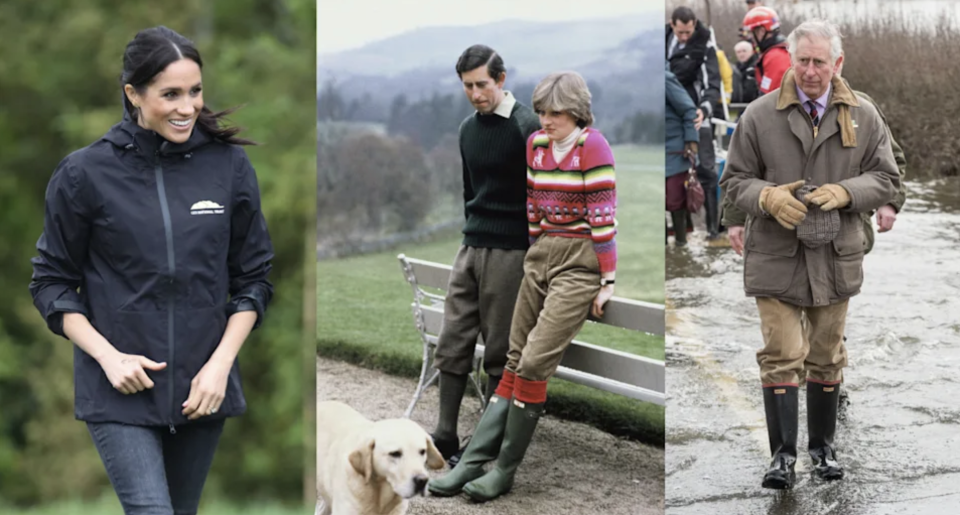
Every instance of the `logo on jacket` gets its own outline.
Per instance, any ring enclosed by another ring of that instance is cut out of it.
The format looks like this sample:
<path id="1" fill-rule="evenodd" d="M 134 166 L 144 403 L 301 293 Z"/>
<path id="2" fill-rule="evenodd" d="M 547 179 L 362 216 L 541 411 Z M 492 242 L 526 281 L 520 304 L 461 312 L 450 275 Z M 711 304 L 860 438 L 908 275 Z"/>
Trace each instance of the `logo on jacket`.
<path id="1" fill-rule="evenodd" d="M 191 215 L 223 214 L 225 210 L 223 206 L 215 202 L 207 200 L 203 200 L 192 205 L 190 209 Z"/>

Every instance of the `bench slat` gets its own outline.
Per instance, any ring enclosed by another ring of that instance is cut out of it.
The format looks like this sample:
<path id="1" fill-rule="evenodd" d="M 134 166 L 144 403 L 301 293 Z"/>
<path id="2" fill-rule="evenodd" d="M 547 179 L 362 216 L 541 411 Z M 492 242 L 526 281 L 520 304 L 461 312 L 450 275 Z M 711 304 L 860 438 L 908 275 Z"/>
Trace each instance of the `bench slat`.
<path id="1" fill-rule="evenodd" d="M 574 340 L 564 353 L 561 363 L 563 367 L 597 376 L 606 377 L 624 383 L 659 392 L 665 391 L 665 370 L 663 362 L 645 357 L 616 351 Z"/>
<path id="2" fill-rule="evenodd" d="M 605 305 L 603 318 L 598 320 L 591 316 L 591 320 L 617 327 L 659 335 L 665 335 L 664 306 L 615 296 Z M 419 286 L 435 288 L 446 290 L 452 270 L 451 266 L 410 258 L 405 258 L 412 268 Z"/>
<path id="3" fill-rule="evenodd" d="M 665 406 L 665 362 L 574 340 L 566 351 L 555 376 L 561 379 L 632 398 Z M 443 296 L 448 285 L 452 267 L 448 265 L 410 258 L 400 254 L 399 258 L 409 281 L 414 281 L 418 289 L 413 307 L 415 314 L 419 300 L 423 323 L 422 336 L 430 347 L 435 347 L 443 321 Z M 617 297 L 613 297 L 606 305 L 604 317 L 599 320 L 589 318 L 595 322 L 635 331 L 661 335 L 665 334 L 664 305 L 655 304 Z M 484 349 L 481 337 L 475 349 L 475 357 L 482 358 Z M 440 296 L 426 293 L 423 288 L 440 290 Z M 408 415 L 416 403 L 417 395 L 408 409 Z"/>
<path id="4" fill-rule="evenodd" d="M 450 275 L 452 270 L 452 266 L 439 264 L 411 258 L 405 258 L 412 268 L 419 286 L 424 287 L 437 288 L 443 290 L 447 289 Z"/>
<path id="5" fill-rule="evenodd" d="M 568 377 L 561 377 L 559 369 L 557 375 L 562 378 L 583 384 L 588 384 L 582 381 L 591 381 L 588 385 L 600 388 L 604 378 L 610 378 L 609 385 L 616 383 L 622 385 L 614 392 L 635 398 L 642 393 L 646 397 L 641 400 L 648 400 L 649 394 L 665 391 L 665 375 L 664 362 L 599 346 L 574 340 L 565 352 L 560 365 Z M 442 307 L 431 307 L 423 306 L 421 309 L 429 342 L 434 345 L 442 324 L 443 312 Z M 474 355 L 482 357 L 484 348 L 481 342 Z M 628 395 L 622 392 L 628 390 L 634 393 Z M 649 393 L 644 394 L 641 390 Z"/>
<path id="6" fill-rule="evenodd" d="M 555 374 L 555 377 L 571 382 L 583 385 L 635 399 L 656 404 L 661 406 L 665 406 L 665 395 L 659 392 L 616 381 L 613 381 L 606 378 L 560 367 Z"/>
<path id="7" fill-rule="evenodd" d="M 605 324 L 627 329 L 659 335 L 665 335 L 665 316 L 664 306 L 646 302 L 613 296 L 604 306 L 604 315 L 600 321 L 591 316 L 590 319 Z"/>

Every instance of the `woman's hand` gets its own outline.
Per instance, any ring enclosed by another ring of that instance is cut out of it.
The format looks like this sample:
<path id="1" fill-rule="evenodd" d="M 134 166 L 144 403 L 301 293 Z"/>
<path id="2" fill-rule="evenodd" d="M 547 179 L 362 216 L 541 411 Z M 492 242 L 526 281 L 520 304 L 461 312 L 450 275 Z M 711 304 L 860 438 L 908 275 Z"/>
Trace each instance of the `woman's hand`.
<path id="1" fill-rule="evenodd" d="M 112 386 L 123 394 L 133 394 L 154 387 L 154 383 L 144 370 L 159 371 L 166 368 L 166 362 L 157 363 L 141 355 L 126 354 L 116 351 L 104 356 L 99 362 Z"/>
<path id="2" fill-rule="evenodd" d="M 591 308 L 591 313 L 597 318 L 601 318 L 604 312 L 603 307 L 606 303 L 613 296 L 614 290 L 614 285 L 607 285 L 601 287 L 600 291 L 595 299 Z"/>
<path id="3" fill-rule="evenodd" d="M 257 313 L 253 311 L 241 311 L 233 314 L 228 320 L 224 334 L 217 349 L 208 361 L 192 380 L 188 398 L 182 405 L 182 413 L 191 420 L 216 413 L 220 408 L 225 396 L 229 374 L 238 353 L 246 338 L 250 333 L 257 319 Z"/>
<path id="4" fill-rule="evenodd" d="M 214 355 L 203 367 L 192 380 L 188 398 L 182 405 L 182 413 L 190 420 L 195 420 L 203 416 L 212 415 L 218 411 L 225 397 L 227 382 L 232 362 L 228 363 Z"/>

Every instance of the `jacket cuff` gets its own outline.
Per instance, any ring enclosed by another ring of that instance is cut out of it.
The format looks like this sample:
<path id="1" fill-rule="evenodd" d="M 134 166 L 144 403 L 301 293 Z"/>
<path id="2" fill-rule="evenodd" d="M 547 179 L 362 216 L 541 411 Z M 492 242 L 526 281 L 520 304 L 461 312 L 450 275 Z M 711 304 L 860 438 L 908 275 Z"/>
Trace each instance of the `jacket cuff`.
<path id="1" fill-rule="evenodd" d="M 712 116 L 713 107 L 710 101 L 705 101 L 699 106 L 704 112 L 704 122 L 708 121 Z"/>
<path id="2" fill-rule="evenodd" d="M 860 204 L 863 204 L 862 199 L 855 196 L 856 188 L 851 188 L 848 184 L 844 184 L 850 179 L 834 183 L 841 187 L 846 191 L 850 198 L 849 204 L 839 209 L 842 212 L 851 212 L 858 213 L 869 212 L 879 207 L 871 208 L 864 210 Z"/>
<path id="3" fill-rule="evenodd" d="M 237 294 L 233 296 L 226 306 L 226 315 L 228 319 L 235 313 L 246 311 L 255 311 L 257 314 L 257 319 L 253 327 L 255 329 L 261 325 L 266 311 L 266 306 L 269 301 L 260 291 L 254 288 Z"/>
<path id="4" fill-rule="evenodd" d="M 747 214 L 751 214 L 757 217 L 770 217 L 771 215 L 761 208 L 760 199 L 762 190 L 769 186 L 774 187 L 777 185 L 760 179 L 751 181 L 741 192 L 738 201 L 734 202 L 735 206 L 739 207 Z"/>
<path id="5" fill-rule="evenodd" d="M 728 209 L 724 209 L 721 222 L 723 226 L 728 228 L 736 226 L 746 226 L 746 215 L 743 211 L 729 205 Z"/>
<path id="6" fill-rule="evenodd" d="M 48 328 L 55 334 L 64 338 L 69 339 L 65 334 L 63 330 L 63 313 L 79 313 L 89 317 L 86 307 L 82 303 L 66 300 L 56 300 L 51 303 L 51 308 L 47 311 L 46 321 Z"/>

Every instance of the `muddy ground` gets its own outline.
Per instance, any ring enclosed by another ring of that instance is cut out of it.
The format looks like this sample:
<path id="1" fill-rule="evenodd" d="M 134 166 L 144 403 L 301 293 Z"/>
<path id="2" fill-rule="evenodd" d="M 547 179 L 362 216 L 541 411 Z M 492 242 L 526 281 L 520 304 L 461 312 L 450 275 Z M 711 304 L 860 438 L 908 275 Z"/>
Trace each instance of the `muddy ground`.
<path id="1" fill-rule="evenodd" d="M 511 515 L 551 515 L 578 514 L 631 515 L 662 514 L 664 509 L 664 449 L 614 437 L 585 424 L 558 419 L 547 414 L 540 422 L 534 440 L 520 469 L 513 490 L 501 498 L 486 504 L 475 504 L 465 496 L 448 498 L 418 497 L 411 500 L 410 515 L 461 515 L 484 514 Z M 372 420 L 403 416 L 417 381 L 388 375 L 336 361 L 317 358 L 317 400 L 341 400 Z M 438 408 L 438 388 L 431 388 L 419 402 L 412 418 L 428 431 L 432 430 Z M 479 419 L 479 401 L 467 394 L 461 412 L 459 430 L 461 437 L 470 433 Z M 434 474 L 438 476 L 447 473 L 445 469 Z"/>

